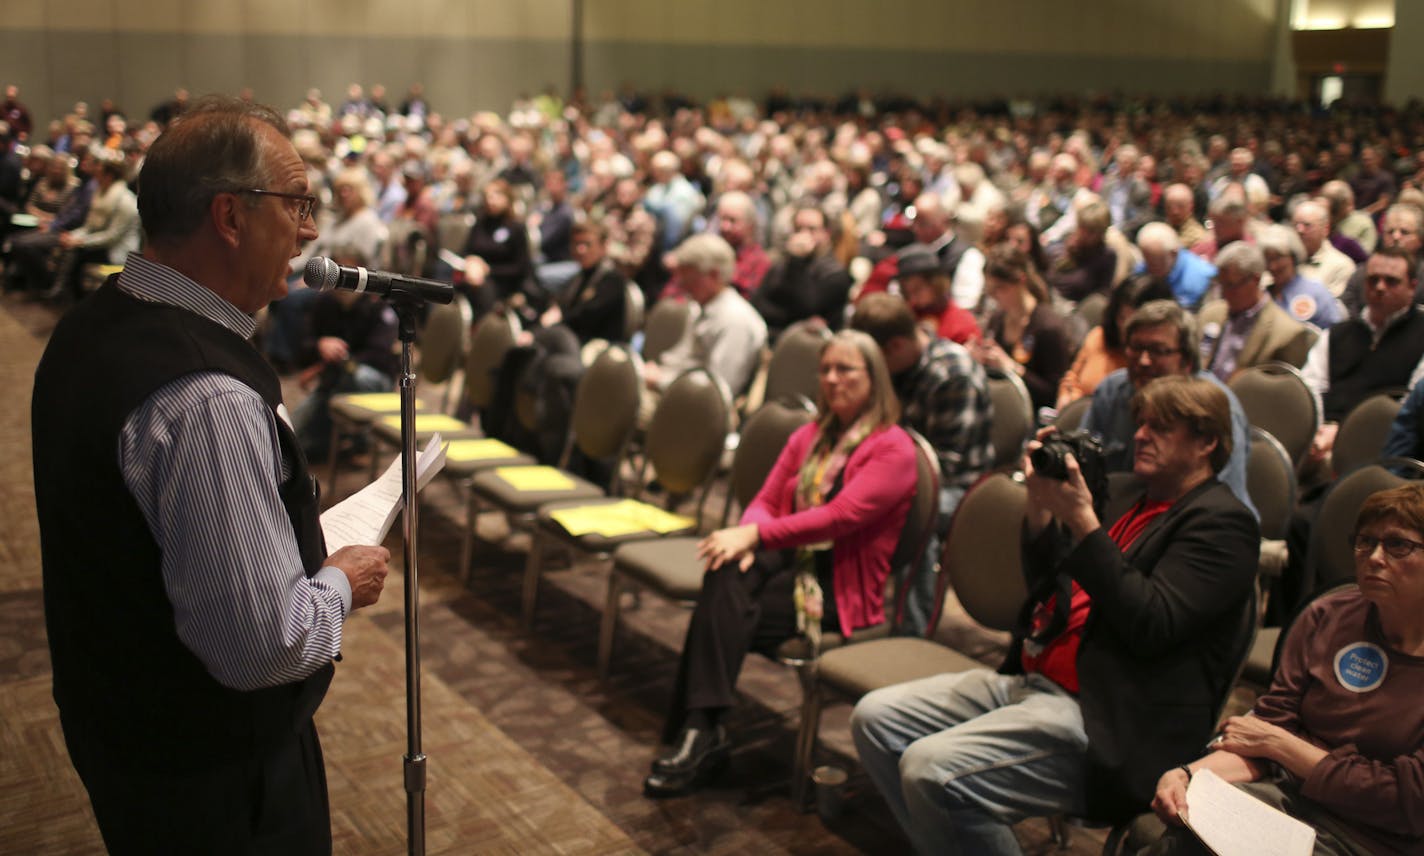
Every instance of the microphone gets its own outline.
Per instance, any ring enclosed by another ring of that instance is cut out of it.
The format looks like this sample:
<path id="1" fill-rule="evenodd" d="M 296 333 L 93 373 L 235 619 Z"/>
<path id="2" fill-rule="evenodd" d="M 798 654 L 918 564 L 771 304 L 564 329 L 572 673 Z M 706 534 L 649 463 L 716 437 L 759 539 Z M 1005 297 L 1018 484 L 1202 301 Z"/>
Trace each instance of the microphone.
<path id="1" fill-rule="evenodd" d="M 325 257 L 313 257 L 307 263 L 304 273 L 304 282 L 308 287 L 321 290 L 346 290 L 388 297 L 393 293 L 411 295 L 430 302 L 449 304 L 454 298 L 454 289 L 452 284 L 444 282 L 379 271 L 372 271 L 360 266 L 342 266 Z"/>

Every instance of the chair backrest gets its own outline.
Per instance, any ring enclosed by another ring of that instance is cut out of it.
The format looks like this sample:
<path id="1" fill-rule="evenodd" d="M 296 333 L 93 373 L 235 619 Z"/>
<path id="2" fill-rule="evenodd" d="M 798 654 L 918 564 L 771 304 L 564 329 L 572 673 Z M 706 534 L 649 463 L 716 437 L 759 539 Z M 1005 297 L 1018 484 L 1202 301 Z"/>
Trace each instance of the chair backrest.
<path id="1" fill-rule="evenodd" d="M 442 214 L 437 220 L 436 233 L 436 238 L 439 248 L 455 253 L 461 252 L 464 247 L 475 220 L 474 215 L 467 212 Z"/>
<path id="2" fill-rule="evenodd" d="M 746 509 L 760 489 L 776 460 L 792 433 L 815 417 L 815 410 L 803 399 L 784 399 L 766 402 L 742 424 L 739 441 L 729 475 L 728 503 L 735 501 L 742 510 Z"/>
<path id="3" fill-rule="evenodd" d="M 1311 533 L 1306 565 L 1305 593 L 1313 592 L 1354 578 L 1354 555 L 1348 541 L 1360 509 L 1366 499 L 1374 493 L 1405 484 L 1407 480 L 1377 464 L 1367 464 L 1337 481 L 1326 496 Z"/>
<path id="4" fill-rule="evenodd" d="M 635 282 L 630 281 L 625 284 L 623 337 L 623 341 L 631 341 L 633 335 L 643 329 L 645 318 L 645 302 L 642 290 Z"/>
<path id="5" fill-rule="evenodd" d="M 1053 426 L 1064 432 L 1075 430 L 1080 427 L 1085 420 L 1092 404 L 1093 399 L 1091 393 L 1074 400 L 1059 410 L 1052 423 Z"/>
<path id="6" fill-rule="evenodd" d="M 909 593 L 916 589 L 914 574 L 930 570 L 921 559 L 929 544 L 938 517 L 940 504 L 941 473 L 938 455 L 926 438 L 912 429 L 904 428 L 916 446 L 916 488 L 891 560 L 889 581 L 895 581 L 894 608 L 889 614 L 898 626 L 904 615 L 904 602 Z"/>
<path id="7" fill-rule="evenodd" d="M 1382 393 L 1365 399 L 1355 406 L 1341 422 L 1331 453 L 1332 468 L 1337 475 L 1343 476 L 1366 464 L 1377 462 L 1380 458 L 1393 422 L 1401 407 L 1400 399 L 1392 394 Z"/>
<path id="8" fill-rule="evenodd" d="M 678 342 L 683 336 L 691 322 L 692 310 L 690 303 L 668 299 L 657 300 L 647 313 L 644 325 L 644 340 L 642 350 L 642 358 L 647 362 L 656 362 L 662 354 Z"/>
<path id="9" fill-rule="evenodd" d="M 423 228 L 411 218 L 403 217 L 392 221 L 388 227 L 388 237 L 382 262 L 382 267 L 391 272 L 412 276 L 423 276 L 427 257 L 428 237 Z"/>
<path id="10" fill-rule="evenodd" d="M 813 401 L 817 400 L 819 389 L 818 367 L 821 349 L 832 334 L 824 326 L 800 322 L 785 328 L 774 347 L 767 370 L 764 400 L 771 400 L 789 395 L 799 395 Z"/>
<path id="11" fill-rule="evenodd" d="M 1272 362 L 1245 369 L 1234 376 L 1229 385 L 1241 405 L 1249 423 L 1267 431 L 1279 441 L 1297 465 L 1303 460 L 1321 423 L 1317 399 L 1298 370 L 1286 363 Z"/>
<path id="12" fill-rule="evenodd" d="M 478 322 L 472 335 L 465 363 L 465 396 L 467 402 L 477 408 L 487 408 L 494 399 L 496 383 L 496 372 L 514 343 L 518 331 L 513 320 L 503 312 L 489 312 Z"/>
<path id="13" fill-rule="evenodd" d="M 1027 595 L 1019 547 L 1027 494 L 1023 481 L 1003 473 L 986 476 L 966 493 L 956 511 L 943 549 L 941 563 L 941 603 L 939 611 L 942 615 L 944 595 L 951 589 L 969 616 L 988 628 L 1006 631 L 1012 629 Z M 929 628 L 932 636 L 940 617 L 936 615 Z"/>
<path id="14" fill-rule="evenodd" d="M 1251 444 L 1246 466 L 1246 483 L 1247 491 L 1260 516 L 1261 537 L 1269 539 L 1283 539 L 1297 501 L 1297 482 L 1294 463 L 1282 445 L 1264 429 L 1253 426 L 1251 430 Z"/>
<path id="15" fill-rule="evenodd" d="M 600 460 L 618 456 L 623 450 L 636 424 L 642 385 L 642 370 L 640 358 L 627 345 L 616 343 L 607 346 L 589 366 L 578 382 L 571 421 L 571 448 L 575 442 L 583 454 L 591 459 Z M 564 465 L 568 464 L 568 455 L 566 451 Z"/>
<path id="16" fill-rule="evenodd" d="M 1076 313 L 1083 321 L 1088 329 L 1101 325 L 1110 299 L 1108 293 L 1096 292 L 1085 297 L 1077 304 Z"/>
<path id="17" fill-rule="evenodd" d="M 434 384 L 442 383 L 450 379 L 455 370 L 459 366 L 462 354 L 465 321 L 458 301 L 432 309 L 420 334 L 420 374 L 423 379 Z"/>
<path id="18" fill-rule="evenodd" d="M 1023 382 L 1016 374 L 995 368 L 987 368 L 988 387 L 993 409 L 990 437 L 994 452 L 994 467 L 999 468 L 1013 467 L 1021 457 L 1024 445 L 1032 436 L 1035 422 L 1034 411 L 1031 398 Z"/>
<path id="19" fill-rule="evenodd" d="M 689 495 L 704 486 L 715 472 L 724 451 L 732 406 L 730 394 L 722 383 L 706 369 L 696 367 L 681 374 L 665 391 L 647 428 L 645 450 L 656 477 L 672 498 Z"/>

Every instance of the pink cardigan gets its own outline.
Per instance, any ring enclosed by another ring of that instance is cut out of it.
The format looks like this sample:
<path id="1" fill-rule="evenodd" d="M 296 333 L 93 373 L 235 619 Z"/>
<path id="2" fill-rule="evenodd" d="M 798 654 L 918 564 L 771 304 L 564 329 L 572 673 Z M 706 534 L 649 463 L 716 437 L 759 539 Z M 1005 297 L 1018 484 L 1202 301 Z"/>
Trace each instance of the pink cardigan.
<path id="1" fill-rule="evenodd" d="M 844 468 L 841 489 L 828 504 L 792 514 L 799 468 L 815 441 L 816 424 L 805 425 L 792 434 L 753 502 L 742 515 L 742 524 L 757 524 L 761 545 L 771 550 L 833 540 L 834 594 L 842 634 L 884 621 L 884 589 L 892 558 L 917 485 L 916 451 L 910 437 L 896 425 L 880 430 L 865 439 L 850 456 Z"/>

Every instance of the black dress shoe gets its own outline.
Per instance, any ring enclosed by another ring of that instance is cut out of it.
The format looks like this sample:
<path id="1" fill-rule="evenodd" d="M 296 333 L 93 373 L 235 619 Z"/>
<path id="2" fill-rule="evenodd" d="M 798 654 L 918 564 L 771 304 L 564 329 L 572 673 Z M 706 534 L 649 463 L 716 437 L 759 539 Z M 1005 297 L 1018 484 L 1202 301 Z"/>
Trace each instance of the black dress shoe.
<path id="1" fill-rule="evenodd" d="M 729 741 L 724 727 L 718 725 L 711 729 L 683 728 L 674 743 L 672 752 L 652 762 L 651 769 L 654 774 L 682 773 L 699 765 L 706 755 L 717 753 L 726 754 L 729 748 Z"/>
<path id="2" fill-rule="evenodd" d="M 711 781 L 725 769 L 730 757 L 730 745 L 722 727 L 709 730 L 685 729 L 673 754 L 653 762 L 653 772 L 644 780 L 644 794 L 649 797 L 662 798 L 681 796 L 687 794 Z"/>

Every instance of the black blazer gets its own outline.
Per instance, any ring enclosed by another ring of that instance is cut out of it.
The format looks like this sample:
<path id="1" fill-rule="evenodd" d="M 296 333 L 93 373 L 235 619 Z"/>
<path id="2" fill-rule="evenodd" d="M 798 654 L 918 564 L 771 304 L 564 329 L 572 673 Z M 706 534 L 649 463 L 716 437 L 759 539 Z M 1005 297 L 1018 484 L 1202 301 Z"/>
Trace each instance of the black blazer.
<path id="1" fill-rule="evenodd" d="M 1060 527 L 1052 526 L 1024 545 L 1024 570 L 1031 592 L 1053 573 L 1070 576 L 1091 596 L 1091 606 L 1078 655 L 1079 699 L 1088 740 L 1087 814 L 1090 819 L 1113 822 L 1147 811 L 1161 773 L 1200 756 L 1239 664 L 1259 555 L 1259 524 L 1224 484 L 1213 478 L 1197 487 L 1152 521 L 1124 554 L 1108 536 L 1109 523 L 1070 548 Z M 1015 638 L 1004 671 L 1021 671 L 1021 639 Z"/>

